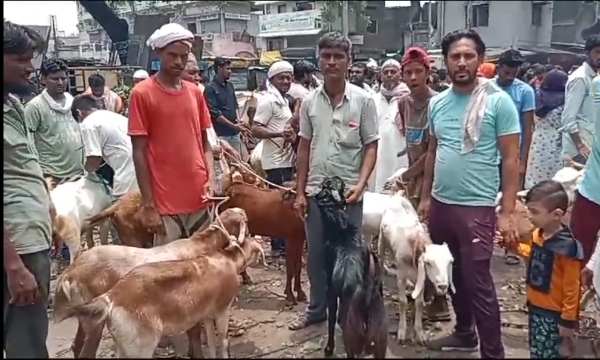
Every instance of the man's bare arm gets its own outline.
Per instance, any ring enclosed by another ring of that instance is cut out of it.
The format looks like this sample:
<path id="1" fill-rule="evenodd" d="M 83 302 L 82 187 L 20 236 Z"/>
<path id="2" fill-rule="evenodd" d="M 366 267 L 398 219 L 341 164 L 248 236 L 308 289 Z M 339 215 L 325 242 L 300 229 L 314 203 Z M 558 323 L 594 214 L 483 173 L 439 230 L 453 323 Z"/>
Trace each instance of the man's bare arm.
<path id="1" fill-rule="evenodd" d="M 515 204 L 517 197 L 517 193 L 519 189 L 519 134 L 511 134 L 511 135 L 498 136 L 498 142 L 500 153 L 502 160 L 502 178 L 501 187 L 502 195 L 500 212 L 504 214 L 511 214 L 514 210 Z"/>
<path id="2" fill-rule="evenodd" d="M 131 136 L 133 160 L 138 184 L 142 196 L 143 206 L 154 206 L 154 202 L 153 193 L 151 185 L 151 171 L 148 163 L 147 156 L 148 140 L 147 136 Z"/>
<path id="3" fill-rule="evenodd" d="M 209 139 L 208 131 L 206 129 L 202 131 L 203 154 L 206 166 L 209 182 L 215 181 L 214 166 L 214 157 L 211 145 Z"/>
<path id="4" fill-rule="evenodd" d="M 421 197 L 422 200 L 430 200 L 432 188 L 434 171 L 434 167 L 437 149 L 437 138 L 433 135 L 429 134 L 429 140 L 428 149 L 425 157 L 424 168 L 423 173 L 424 173 Z"/>
<path id="5" fill-rule="evenodd" d="M 360 169 L 359 176 L 358 187 L 362 188 L 366 187 L 367 183 L 372 172 L 375 166 L 377 155 L 378 141 L 372 141 L 364 146 L 364 153 Z"/>
<path id="6" fill-rule="evenodd" d="M 102 165 L 103 160 L 102 157 L 96 156 L 88 156 L 87 158 L 86 156 L 85 169 L 86 171 L 91 172 L 98 170 Z"/>
<path id="7" fill-rule="evenodd" d="M 304 195 L 306 191 L 306 185 L 308 173 L 311 140 L 307 139 L 303 137 L 300 137 L 297 153 L 297 171 L 296 188 L 297 194 L 301 194 Z"/>
<path id="8" fill-rule="evenodd" d="M 22 261 L 10 237 L 9 231 L 5 225 L 4 228 L 4 244 L 3 248 L 4 250 L 3 259 L 4 265 L 4 269 L 7 273 L 11 273 L 18 270 L 22 270 L 25 266 Z"/>

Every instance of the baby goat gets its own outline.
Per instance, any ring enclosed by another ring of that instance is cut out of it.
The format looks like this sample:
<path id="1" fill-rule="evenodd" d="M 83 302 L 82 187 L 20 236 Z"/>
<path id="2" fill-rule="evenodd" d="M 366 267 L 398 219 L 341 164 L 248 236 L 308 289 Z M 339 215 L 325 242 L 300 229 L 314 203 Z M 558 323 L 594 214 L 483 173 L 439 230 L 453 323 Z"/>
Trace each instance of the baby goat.
<path id="1" fill-rule="evenodd" d="M 201 343 L 196 329 L 201 322 L 206 329 L 209 358 L 217 358 L 216 346 L 219 346 L 219 358 L 228 358 L 227 338 L 230 307 L 239 289 L 240 284 L 239 275 L 251 263 L 257 261 L 259 253 L 263 255 L 262 245 L 258 240 L 248 237 L 239 245 L 235 243 L 223 250 L 191 260 L 170 261 L 144 264 L 137 267 L 120 279 L 110 291 L 96 298 L 88 304 L 78 306 L 73 310 L 80 316 L 87 316 L 99 323 L 106 321 L 107 327 L 115 343 L 117 358 L 152 358 L 154 351 L 162 337 L 172 336 L 193 330 L 195 335 L 190 339 L 195 349 L 201 350 Z M 195 353 L 194 357 L 201 356 L 201 353 Z"/>
<path id="2" fill-rule="evenodd" d="M 342 329 L 344 345 L 348 358 L 357 358 L 365 353 L 372 354 L 376 358 L 385 358 L 388 338 L 388 322 L 383 299 L 382 270 L 378 259 L 361 240 L 361 235 L 355 227 L 349 223 L 345 211 L 345 183 L 339 177 L 325 178 L 316 197 L 323 223 L 325 239 L 328 313 L 328 339 L 324 356 L 329 357 L 333 355 L 335 344 L 335 325 L 338 317 Z"/>
<path id="3" fill-rule="evenodd" d="M 454 291 L 452 280 L 452 268 L 453 258 L 446 243 L 439 245 L 433 244 L 425 227 L 419 220 L 417 213 L 402 191 L 397 191 L 393 197 L 394 201 L 385 210 L 382 218 L 378 255 L 383 258 L 386 249 L 389 248 L 393 252 L 397 267 L 397 282 L 399 294 L 399 321 L 397 337 L 399 343 L 406 340 L 406 312 L 408 304 L 406 294 L 407 279 L 415 285 L 412 296 L 415 301 L 415 319 L 414 327 L 417 343 L 425 343 L 425 338 L 422 327 L 422 320 L 424 301 L 424 292 L 426 277 L 432 283 L 438 295 L 445 295 L 449 289 Z"/>

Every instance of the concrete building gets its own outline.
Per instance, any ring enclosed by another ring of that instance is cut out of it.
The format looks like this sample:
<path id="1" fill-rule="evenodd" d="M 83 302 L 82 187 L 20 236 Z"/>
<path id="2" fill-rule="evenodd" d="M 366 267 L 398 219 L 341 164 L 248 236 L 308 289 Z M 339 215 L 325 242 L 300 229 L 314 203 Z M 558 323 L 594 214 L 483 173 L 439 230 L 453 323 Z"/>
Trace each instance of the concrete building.
<path id="1" fill-rule="evenodd" d="M 595 33 L 600 33 L 600 2 L 572 1 L 554 1 L 553 6 L 554 10 L 552 20 L 552 46 L 570 48 L 583 45 L 588 36 Z"/>
<path id="2" fill-rule="evenodd" d="M 551 44 L 553 9 L 553 1 L 441 1 L 438 6 L 439 41 L 445 34 L 459 29 L 472 28 L 481 35 L 487 47 L 505 48 L 511 46 L 529 48 L 549 48 Z"/>
<path id="3" fill-rule="evenodd" d="M 341 16 L 333 16 L 331 23 L 326 22 L 322 16 L 323 11 L 326 6 L 326 1 L 256 1 L 254 6 L 262 6 L 262 13 L 259 17 L 259 27 L 257 35 L 257 48 L 266 51 L 280 50 L 294 48 L 315 48 L 320 35 L 329 30 L 342 30 Z M 394 33 L 385 32 L 383 24 L 386 17 L 385 1 L 369 1 L 363 14 L 369 17 L 370 21 L 350 10 L 348 17 L 348 32 L 353 45 L 353 50 L 355 57 L 373 57 L 378 58 L 384 53 L 384 49 L 396 43 L 401 44 L 401 35 L 394 37 Z"/>
<path id="4" fill-rule="evenodd" d="M 224 2 L 214 1 L 177 1 L 152 3 L 143 1 L 135 1 L 117 6 L 114 10 L 118 15 L 128 21 L 130 32 L 133 33 L 135 14 L 142 14 L 160 13 L 168 15 L 171 22 L 179 23 L 194 33 L 209 36 L 216 34 L 239 33 L 247 31 L 251 18 L 250 13 L 251 1 L 228 1 Z M 109 38 L 106 33 L 87 11 L 78 3 L 78 27 L 80 32 L 88 34 L 91 42 L 108 42 Z"/>

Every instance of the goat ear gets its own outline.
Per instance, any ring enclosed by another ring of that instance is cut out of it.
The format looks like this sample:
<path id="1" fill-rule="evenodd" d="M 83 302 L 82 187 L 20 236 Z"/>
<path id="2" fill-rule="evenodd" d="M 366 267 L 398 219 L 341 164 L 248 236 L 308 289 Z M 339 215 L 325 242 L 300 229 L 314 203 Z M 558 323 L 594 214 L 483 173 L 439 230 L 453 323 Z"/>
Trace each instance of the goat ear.
<path id="1" fill-rule="evenodd" d="M 423 257 L 421 256 L 418 261 L 417 278 L 414 290 L 413 291 L 411 296 L 415 301 L 418 297 L 422 296 L 424 288 L 426 275 L 425 272 L 425 263 Z"/>
<path id="2" fill-rule="evenodd" d="M 449 285 L 451 293 L 456 293 L 456 291 L 455 287 L 453 283 L 453 270 L 452 261 L 448 266 L 448 277 Z"/>

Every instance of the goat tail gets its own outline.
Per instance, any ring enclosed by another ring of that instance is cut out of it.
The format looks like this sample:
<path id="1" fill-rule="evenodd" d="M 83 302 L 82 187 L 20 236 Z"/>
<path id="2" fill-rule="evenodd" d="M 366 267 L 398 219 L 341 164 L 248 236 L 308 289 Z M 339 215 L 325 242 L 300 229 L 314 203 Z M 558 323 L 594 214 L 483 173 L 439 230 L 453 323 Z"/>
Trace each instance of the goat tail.
<path id="1" fill-rule="evenodd" d="M 84 317 L 89 319 L 98 324 L 100 323 L 104 323 L 110 314 L 111 305 L 109 298 L 104 294 L 97 297 L 90 302 L 85 304 L 75 305 L 77 306 L 72 307 L 71 312 L 72 316 L 80 317 Z"/>
<path id="2" fill-rule="evenodd" d="M 118 207 L 119 202 L 116 202 L 110 206 L 99 213 L 87 219 L 86 218 L 87 225 L 92 227 L 99 224 L 100 222 L 106 220 L 104 219 L 110 218 L 114 215 Z"/>

